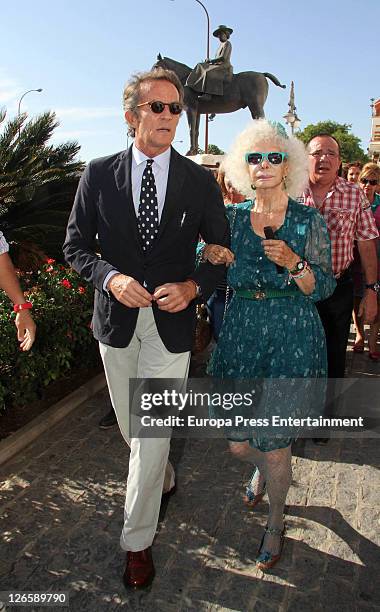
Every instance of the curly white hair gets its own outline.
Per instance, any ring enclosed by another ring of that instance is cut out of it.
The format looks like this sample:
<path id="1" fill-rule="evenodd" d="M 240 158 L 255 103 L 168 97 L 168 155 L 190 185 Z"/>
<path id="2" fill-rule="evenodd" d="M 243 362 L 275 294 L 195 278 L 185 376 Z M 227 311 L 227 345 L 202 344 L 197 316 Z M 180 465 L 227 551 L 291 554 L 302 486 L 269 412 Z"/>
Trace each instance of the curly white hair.
<path id="1" fill-rule="evenodd" d="M 276 150 L 288 153 L 288 173 L 286 179 L 286 190 L 290 197 L 296 198 L 301 195 L 308 181 L 308 158 L 304 144 L 294 136 L 288 137 L 283 127 L 276 123 L 272 123 L 265 119 L 258 119 L 250 122 L 249 126 L 238 136 L 233 145 L 231 150 L 223 161 L 223 166 L 227 177 L 231 182 L 235 189 L 249 199 L 254 198 L 254 192 L 251 186 L 251 181 L 245 156 L 247 152 L 256 150 L 256 143 L 268 142 Z"/>

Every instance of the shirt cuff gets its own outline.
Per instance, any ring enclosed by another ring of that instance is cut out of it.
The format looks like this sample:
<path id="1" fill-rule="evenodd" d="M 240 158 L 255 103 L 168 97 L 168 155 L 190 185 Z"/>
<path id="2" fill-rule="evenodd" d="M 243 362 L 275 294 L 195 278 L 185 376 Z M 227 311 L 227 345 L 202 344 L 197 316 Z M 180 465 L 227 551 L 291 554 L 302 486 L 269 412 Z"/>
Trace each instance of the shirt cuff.
<path id="1" fill-rule="evenodd" d="M 120 273 L 116 270 L 111 270 L 106 276 L 103 282 L 103 290 L 107 293 L 109 294 L 109 292 L 107 288 L 108 281 L 115 275 Z"/>
<path id="2" fill-rule="evenodd" d="M 0 230 L 0 254 L 3 254 L 8 252 L 9 250 L 9 246 L 2 232 Z"/>

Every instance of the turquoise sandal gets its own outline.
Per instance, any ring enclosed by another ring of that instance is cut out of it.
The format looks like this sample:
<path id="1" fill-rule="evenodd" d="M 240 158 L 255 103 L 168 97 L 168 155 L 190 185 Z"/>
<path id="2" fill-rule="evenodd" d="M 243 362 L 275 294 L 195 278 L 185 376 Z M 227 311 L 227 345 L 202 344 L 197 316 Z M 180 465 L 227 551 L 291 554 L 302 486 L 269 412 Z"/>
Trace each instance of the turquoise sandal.
<path id="1" fill-rule="evenodd" d="M 286 527 L 285 522 L 283 529 L 270 528 L 266 526 L 264 535 L 263 535 L 256 560 L 256 567 L 262 571 L 266 571 L 274 566 L 278 562 L 281 557 L 284 542 Z M 280 548 L 278 553 L 274 554 L 268 551 L 262 550 L 264 539 L 266 534 L 280 536 Z"/>

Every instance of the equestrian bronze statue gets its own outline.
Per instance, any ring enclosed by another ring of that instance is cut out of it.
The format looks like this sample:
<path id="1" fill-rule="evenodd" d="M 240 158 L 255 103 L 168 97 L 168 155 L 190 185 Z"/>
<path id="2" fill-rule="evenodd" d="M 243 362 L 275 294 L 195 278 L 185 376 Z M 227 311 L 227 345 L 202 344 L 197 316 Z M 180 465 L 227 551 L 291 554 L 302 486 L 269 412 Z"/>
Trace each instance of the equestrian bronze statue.
<path id="1" fill-rule="evenodd" d="M 199 149 L 198 145 L 200 114 L 217 114 L 230 113 L 248 107 L 253 119 L 265 117 L 264 106 L 268 93 L 268 79 L 281 88 L 285 88 L 275 76 L 266 72 L 262 73 L 250 71 L 233 74 L 230 62 L 231 50 L 231 44 L 228 39 L 233 30 L 224 26 L 220 26 L 213 34 L 218 37 L 221 42 L 215 60 L 207 60 L 193 69 L 186 65 L 168 57 L 157 56 L 157 61 L 154 66 L 172 70 L 176 73 L 184 87 L 185 95 L 184 99 L 190 133 L 190 148 L 186 155 L 196 155 Z"/>
<path id="2" fill-rule="evenodd" d="M 213 33 L 214 36 L 220 39 L 220 44 L 218 48 L 214 59 L 207 59 L 203 62 L 197 64 L 187 77 L 185 85 L 189 87 L 199 94 L 197 98 L 203 102 L 210 101 L 213 95 L 217 95 L 222 96 L 224 92 L 224 83 L 228 83 L 232 80 L 233 72 L 233 68 L 230 61 L 232 50 L 232 46 L 229 40 L 233 30 L 221 24 Z"/>

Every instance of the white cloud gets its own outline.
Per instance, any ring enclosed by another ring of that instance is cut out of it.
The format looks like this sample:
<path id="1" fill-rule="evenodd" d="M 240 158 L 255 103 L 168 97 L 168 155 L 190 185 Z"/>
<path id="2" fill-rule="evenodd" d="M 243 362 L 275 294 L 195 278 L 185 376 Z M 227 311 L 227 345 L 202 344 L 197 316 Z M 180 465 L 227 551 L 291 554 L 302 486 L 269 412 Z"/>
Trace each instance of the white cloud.
<path id="1" fill-rule="evenodd" d="M 122 108 L 112 107 L 73 107 L 71 108 L 59 108 L 55 110 L 56 114 L 58 118 L 68 118 L 84 120 L 87 119 L 98 119 L 110 117 L 114 117 L 118 118 L 122 117 Z"/>
<path id="2" fill-rule="evenodd" d="M 8 89 L 8 90 L 3 88 L 1 82 L 0 85 L 0 104 L 2 104 L 6 103 L 10 101 L 14 102 L 14 100 L 17 96 L 18 94 L 18 90 L 16 89 Z M 14 103 L 13 106 L 15 106 Z"/>
<path id="3" fill-rule="evenodd" d="M 61 130 L 57 129 L 52 136 L 52 139 L 61 141 L 66 139 L 73 140 L 78 140 L 83 137 L 101 136 L 113 134 L 113 132 L 108 130 Z"/>
<path id="4" fill-rule="evenodd" d="M 5 73 L 4 69 L 0 68 L 0 105 L 5 103 L 9 105 L 9 102 L 12 102 L 12 108 L 16 105 L 15 99 L 20 96 L 20 87 L 16 80 L 9 77 Z"/>

